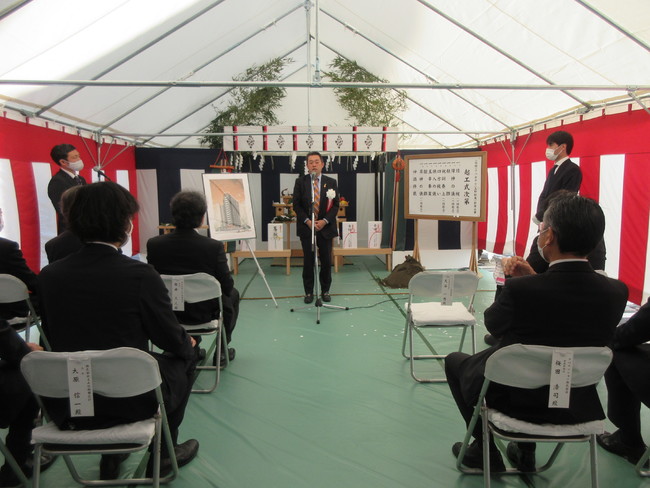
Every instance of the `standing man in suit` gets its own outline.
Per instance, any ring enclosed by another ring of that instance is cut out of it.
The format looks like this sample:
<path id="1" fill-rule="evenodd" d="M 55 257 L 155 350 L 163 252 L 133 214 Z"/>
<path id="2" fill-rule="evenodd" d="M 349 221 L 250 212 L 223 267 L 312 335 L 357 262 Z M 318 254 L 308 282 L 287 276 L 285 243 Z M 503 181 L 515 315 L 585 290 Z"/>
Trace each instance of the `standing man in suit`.
<path id="1" fill-rule="evenodd" d="M 173 312 L 168 292 L 158 273 L 150 266 L 123 255 L 118 250 L 129 240 L 133 226 L 133 218 L 139 207 L 134 197 L 120 185 L 110 182 L 101 182 L 83 186 L 78 189 L 70 206 L 65 209 L 70 228 L 85 244 L 81 250 L 43 268 L 38 278 L 42 293 L 41 302 L 43 323 L 53 351 L 105 350 L 120 347 L 131 347 L 150 352 L 149 341 L 164 353 L 150 353 L 158 363 L 162 379 L 162 391 L 178 464 L 182 466 L 192 460 L 198 452 L 198 443 L 194 438 L 178 445 L 178 432 L 189 397 L 196 363 L 195 342 L 179 324 Z M 52 399 L 48 410 L 58 427 L 66 429 L 103 428 L 121 423 L 142 420 L 154 414 L 157 407 L 154 394 L 150 393 L 128 400 L 95 396 L 95 417 L 70 417 L 68 399 Z M 115 479 L 119 477 L 119 467 L 125 457 L 121 455 L 103 455 L 100 464 L 100 479 Z M 171 458 L 163 451 L 161 461 L 161 475 L 171 471 Z"/>
<path id="2" fill-rule="evenodd" d="M 20 249 L 18 243 L 4 238 L 0 238 L 0 274 L 8 274 L 14 276 L 24 282 L 28 289 L 35 298 L 38 288 L 37 276 L 28 266 Z M 10 319 L 16 317 L 22 317 L 27 315 L 28 311 L 27 305 L 24 302 L 12 304 L 0 304 L 0 319 Z M 4 222 L 2 210 L 0 208 L 0 232 L 4 227 Z M 35 307 L 39 306 L 37 300 L 33 300 Z"/>
<path id="3" fill-rule="evenodd" d="M 216 278 L 221 285 L 224 323 L 227 342 L 230 343 L 238 316 L 240 296 L 230 272 L 223 242 L 198 234 L 196 230 L 202 224 L 207 208 L 204 196 L 200 193 L 193 191 L 182 191 L 174 195 L 170 203 L 173 223 L 176 228 L 172 233 L 150 238 L 147 243 L 147 261 L 161 274 L 177 275 L 204 272 Z M 218 299 L 213 299 L 208 301 L 185 305 L 185 310 L 175 312 L 181 323 L 190 325 L 205 323 L 218 318 L 220 313 Z M 229 360 L 235 359 L 235 348 L 228 348 Z"/>
<path id="4" fill-rule="evenodd" d="M 543 217 L 538 241 L 539 253 L 551 265 L 545 273 L 514 277 L 507 280 L 499 297 L 485 312 L 485 324 L 490 333 L 502 339 L 497 345 L 473 355 L 457 352 L 449 354 L 445 361 L 445 370 L 451 392 L 465 421 L 469 425 L 484 378 L 485 362 L 498 348 L 517 343 L 564 347 L 603 346 L 608 345 L 625 308 L 628 294 L 625 284 L 595 272 L 585 257 L 602 238 L 605 226 L 605 217 L 599 205 L 593 200 L 573 194 L 555 196 Z M 488 405 L 510 416 L 529 422 L 575 423 L 605 418 L 595 386 L 572 390 L 571 406 L 566 409 L 547 409 L 548 387 L 530 391 L 511 388 L 495 384 L 490 387 L 486 396 Z M 530 471 L 535 469 L 535 443 L 510 443 L 507 450 L 508 458 L 523 471 Z M 469 467 L 482 468 L 482 435 L 480 421 L 473 433 L 476 440 L 468 449 L 462 463 Z M 504 470 L 503 460 L 491 439 L 491 467 L 495 472 Z M 459 455 L 461 443 L 456 443 L 452 450 L 455 456 Z"/>
<path id="5" fill-rule="evenodd" d="M 573 148 L 574 142 L 572 135 L 565 131 L 556 131 L 549 135 L 546 140 L 547 146 L 545 155 L 548 160 L 554 161 L 554 165 L 549 172 L 542 191 L 539 196 L 536 212 L 532 222 L 539 225 L 543 218 L 544 213 L 548 206 L 551 195 L 558 190 L 567 190 L 578 193 L 582 179 L 582 173 L 579 166 L 571 161 L 569 158 Z"/>
<path id="6" fill-rule="evenodd" d="M 320 262 L 320 274 L 319 279 L 322 298 L 323 302 L 330 302 L 332 239 L 338 235 L 338 226 L 336 220 L 339 207 L 339 197 L 336 180 L 322 174 L 324 164 L 321 154 L 317 152 L 309 152 L 307 156 L 307 166 L 309 174 L 296 179 L 293 195 L 293 208 L 297 216 L 296 226 L 297 234 L 301 241 L 304 258 L 302 275 L 305 294 L 304 303 L 311 303 L 314 298 L 314 256 L 312 242 L 312 228 L 314 229 Z M 316 215 L 312 223 L 312 211 Z"/>
<path id="7" fill-rule="evenodd" d="M 650 299 L 624 324 L 617 327 L 610 348 L 614 351 L 613 360 L 605 375 L 608 394 L 608 417 L 618 429 L 613 433 L 605 433 L 598 436 L 597 441 L 606 450 L 624 458 L 635 465 L 646 449 L 641 432 L 640 412 L 641 402 L 650 408 L 650 377 L 644 373 L 650 366 L 650 332 Z"/>
<path id="8" fill-rule="evenodd" d="M 60 207 L 60 203 L 61 197 L 66 190 L 74 186 L 86 184 L 86 180 L 77 173 L 85 167 L 79 153 L 75 147 L 70 144 L 61 144 L 53 147 L 51 151 L 51 158 L 61 169 L 53 176 L 48 185 L 48 195 L 57 213 L 57 232 L 60 234 L 66 227 L 63 221 L 63 214 Z"/>

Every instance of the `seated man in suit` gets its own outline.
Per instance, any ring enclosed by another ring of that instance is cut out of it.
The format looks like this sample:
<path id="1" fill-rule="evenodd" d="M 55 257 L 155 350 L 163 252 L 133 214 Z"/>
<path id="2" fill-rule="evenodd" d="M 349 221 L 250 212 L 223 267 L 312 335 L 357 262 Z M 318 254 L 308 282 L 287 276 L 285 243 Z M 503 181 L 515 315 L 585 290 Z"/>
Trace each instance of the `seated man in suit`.
<path id="1" fill-rule="evenodd" d="M 147 260 L 160 274 L 177 275 L 204 272 L 216 278 L 221 286 L 224 311 L 224 325 L 227 342 L 230 343 L 239 312 L 239 292 L 234 286 L 234 282 L 229 269 L 223 242 L 200 235 L 196 230 L 202 223 L 207 210 L 206 202 L 203 195 L 194 191 L 181 191 L 174 196 L 170 202 L 173 224 L 177 227 L 172 233 L 152 238 L 147 243 Z M 190 325 L 204 323 L 219 317 L 219 308 L 218 299 L 192 304 L 186 304 L 185 310 L 176 312 L 179 322 Z M 235 348 L 228 348 L 230 361 L 235 358 Z"/>
<path id="2" fill-rule="evenodd" d="M 605 227 L 605 218 L 601 208 L 595 201 L 571 193 L 554 198 L 544 215 L 538 242 L 540 255 L 551 264 L 545 273 L 511 278 L 507 280 L 499 297 L 485 312 L 485 324 L 489 332 L 502 339 L 496 346 L 470 356 L 460 352 L 449 354 L 445 361 L 446 375 L 451 392 L 466 423 L 470 422 L 484 378 L 485 363 L 491 354 L 499 348 L 516 343 L 564 347 L 599 346 L 608 345 L 625 308 L 628 293 L 625 284 L 595 272 L 585 257 L 602 238 Z M 529 422 L 574 423 L 605 418 L 595 386 L 572 391 L 571 406 L 566 409 L 547 409 L 548 387 L 531 391 L 492 385 L 487 394 L 487 403 L 508 415 Z M 534 444 L 510 443 L 507 453 L 510 460 L 523 471 L 534 470 Z M 469 448 L 462 463 L 469 467 L 482 468 L 482 435 L 480 421 L 473 433 L 476 440 Z M 495 472 L 504 470 L 503 459 L 491 441 L 491 467 Z M 462 443 L 456 443 L 452 450 L 457 457 Z"/>
<path id="3" fill-rule="evenodd" d="M 28 266 L 19 247 L 18 243 L 4 238 L 0 238 L 0 274 L 8 274 L 16 277 L 23 281 L 32 295 L 32 300 L 35 307 L 39 307 L 36 299 L 38 287 L 37 276 Z M 0 319 L 10 319 L 16 317 L 25 317 L 28 313 L 28 306 L 23 302 L 18 303 L 0 304 Z M 0 232 L 4 227 L 4 222 L 2 210 L 0 208 Z"/>
<path id="4" fill-rule="evenodd" d="M 83 186 L 76 190 L 75 198 L 66 210 L 66 219 L 71 229 L 85 244 L 81 250 L 43 268 L 39 276 L 43 324 L 54 351 L 104 350 L 119 347 L 132 347 L 149 352 L 149 341 L 164 353 L 151 353 L 158 363 L 162 379 L 162 391 L 179 466 L 186 464 L 196 456 L 199 443 L 194 439 L 177 444 L 178 432 L 189 397 L 196 363 L 195 342 L 179 324 L 173 312 L 168 292 L 158 273 L 148 265 L 123 255 L 118 250 L 129 240 L 133 225 L 133 218 L 139 207 L 135 199 L 126 189 L 113 182 L 102 182 Z M 47 410 L 60 428 L 69 429 L 101 428 L 151 417 L 157 407 L 154 396 L 151 392 L 134 400 L 115 399 L 94 395 L 95 417 L 70 417 L 68 399 L 50 399 Z M 117 479 L 123 455 L 103 455 L 100 464 L 100 479 Z M 160 473 L 165 474 L 171 470 L 171 460 L 163 448 Z"/>
<path id="5" fill-rule="evenodd" d="M 22 358 L 31 351 L 43 349 L 39 345 L 32 343 L 25 343 L 12 328 L 8 326 L 7 322 L 0 319 L 0 394 L 2 398 L 0 405 L 0 428 L 9 428 L 5 441 L 7 447 L 27 477 L 31 477 L 32 469 L 32 456 L 31 433 L 38 411 L 38 405 L 28 385 L 20 372 L 19 365 Z M 6 461 L 0 469 L 0 488 L 11 487 L 20 485 L 18 478 Z M 41 470 L 50 466 L 54 459 L 50 456 L 42 458 Z"/>
<path id="6" fill-rule="evenodd" d="M 45 243 L 45 249 L 49 264 L 63 258 L 81 249 L 84 245 L 77 236 L 70 230 L 66 228 L 63 232 L 59 234 Z M 75 192 L 80 186 L 78 185 L 66 190 L 61 197 L 60 206 L 61 212 L 65 215 L 65 208 L 70 206 L 74 198 Z"/>
<path id="7" fill-rule="evenodd" d="M 650 408 L 650 379 L 647 374 L 639 372 L 647 371 L 650 364 L 650 344 L 645 343 L 650 340 L 650 299 L 627 322 L 617 328 L 610 346 L 613 350 L 614 354 L 612 363 L 605 374 L 605 379 L 608 392 L 608 417 L 618 429 L 613 433 L 605 433 L 597 437 L 598 443 L 607 450 L 624 458 L 635 465 L 646 449 L 641 433 L 640 414 L 641 402 Z"/>

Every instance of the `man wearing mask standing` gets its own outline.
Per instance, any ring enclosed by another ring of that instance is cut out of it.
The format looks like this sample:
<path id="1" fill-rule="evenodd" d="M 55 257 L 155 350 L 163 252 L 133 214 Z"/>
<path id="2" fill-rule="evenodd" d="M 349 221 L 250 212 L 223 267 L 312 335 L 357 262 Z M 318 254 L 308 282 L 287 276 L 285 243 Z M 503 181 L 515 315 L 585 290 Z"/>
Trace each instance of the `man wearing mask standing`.
<path id="1" fill-rule="evenodd" d="M 85 179 L 78 174 L 84 167 L 83 162 L 77 149 L 70 144 L 61 144 L 53 147 L 51 151 L 51 158 L 61 169 L 53 176 L 48 185 L 48 195 L 57 213 L 57 231 L 59 235 L 66 229 L 60 207 L 60 200 L 63 193 L 70 188 L 79 185 L 86 185 Z"/>
<path id="2" fill-rule="evenodd" d="M 555 192 L 562 189 L 574 192 L 579 192 L 582 179 L 582 173 L 579 166 L 569 159 L 574 143 L 572 135 L 565 131 L 556 131 L 549 135 L 546 141 L 547 145 L 545 156 L 549 161 L 554 161 L 554 165 L 549 172 L 545 183 L 539 197 L 535 215 L 532 220 L 535 224 L 539 225 L 543 218 L 544 212 L 548 206 L 551 195 Z"/>
<path id="3" fill-rule="evenodd" d="M 330 301 L 332 239 L 338 235 L 336 218 L 339 207 L 339 197 L 336 180 L 322 174 L 324 163 L 319 152 L 309 152 L 307 156 L 307 167 L 309 174 L 296 179 L 293 195 L 293 207 L 297 217 L 297 234 L 301 241 L 304 256 L 303 269 L 303 284 L 305 292 L 304 303 L 311 303 L 314 298 L 314 256 L 312 248 L 312 227 L 314 228 L 315 236 L 319 252 L 320 263 L 320 272 L 319 281 L 321 289 L 322 300 L 326 303 Z M 315 215 L 312 223 L 312 211 Z"/>

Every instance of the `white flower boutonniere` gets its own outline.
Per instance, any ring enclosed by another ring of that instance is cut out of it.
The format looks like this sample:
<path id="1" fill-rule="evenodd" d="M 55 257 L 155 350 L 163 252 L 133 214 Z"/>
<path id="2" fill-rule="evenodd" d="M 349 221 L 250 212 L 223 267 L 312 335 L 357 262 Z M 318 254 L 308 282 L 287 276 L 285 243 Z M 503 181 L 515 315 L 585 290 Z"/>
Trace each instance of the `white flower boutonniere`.
<path id="1" fill-rule="evenodd" d="M 326 197 L 331 200 L 335 198 L 336 197 L 336 193 L 334 189 L 328 189 L 326 193 Z"/>

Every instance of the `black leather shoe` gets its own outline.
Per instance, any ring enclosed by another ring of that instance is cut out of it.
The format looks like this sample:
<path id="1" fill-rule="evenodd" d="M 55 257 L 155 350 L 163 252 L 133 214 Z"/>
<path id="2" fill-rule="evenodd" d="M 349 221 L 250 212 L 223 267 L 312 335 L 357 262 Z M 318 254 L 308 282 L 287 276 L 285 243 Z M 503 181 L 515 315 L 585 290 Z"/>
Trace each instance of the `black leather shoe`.
<path id="1" fill-rule="evenodd" d="M 532 445 L 532 450 L 529 446 L 525 446 L 522 450 L 519 443 L 511 441 L 508 445 L 506 452 L 508 460 L 512 463 L 514 467 L 523 472 L 536 472 L 535 461 L 535 454 L 534 443 L 525 443 Z"/>
<path id="2" fill-rule="evenodd" d="M 232 362 L 235 358 L 236 354 L 236 350 L 233 348 L 228 348 L 228 360 Z M 226 365 L 226 361 L 224 356 L 222 355 L 220 359 L 220 367 L 223 369 Z"/>
<path id="3" fill-rule="evenodd" d="M 498 342 L 498 341 L 494 336 L 490 334 L 486 334 L 484 337 L 484 341 L 487 345 L 491 346 L 495 346 Z"/>
<path id="4" fill-rule="evenodd" d="M 322 301 L 325 302 L 331 302 L 331 297 L 329 293 L 327 292 L 326 292 L 322 294 Z"/>
<path id="5" fill-rule="evenodd" d="M 469 446 L 461 463 L 467 467 L 472 468 L 483 469 L 483 455 L 481 443 L 475 440 Z M 490 451 L 490 469 L 491 473 L 498 473 L 505 472 L 505 466 L 500 452 L 496 448 Z M 457 442 L 452 447 L 452 451 L 455 457 L 458 458 L 462 446 L 462 442 Z"/>
<path id="6" fill-rule="evenodd" d="M 181 444 L 176 445 L 174 449 L 178 466 L 180 468 L 192 461 L 198 453 L 199 445 L 198 441 L 194 439 L 191 439 Z M 160 464 L 160 477 L 164 477 L 168 475 L 172 472 L 172 465 L 170 457 L 161 457 Z M 146 477 L 152 477 L 153 467 L 153 461 L 151 456 L 147 466 Z"/>
<path id="7" fill-rule="evenodd" d="M 622 457 L 633 464 L 637 464 L 639 460 L 646 450 L 646 445 L 634 446 L 629 446 L 623 443 L 620 438 L 620 431 L 617 431 L 613 433 L 608 433 L 606 432 L 597 436 L 597 443 L 606 450 L 612 453 Z"/>
<path id="8" fill-rule="evenodd" d="M 57 458 L 57 456 L 50 454 L 41 454 L 40 461 L 40 472 L 44 472 L 54 463 Z M 33 456 L 26 459 L 25 465 L 28 473 L 32 473 L 33 469 Z"/>
<path id="9" fill-rule="evenodd" d="M 118 454 L 105 454 L 101 456 L 100 465 L 100 480 L 114 480 L 119 478 L 121 463 L 129 457 L 129 453 L 122 453 Z"/>
<path id="10" fill-rule="evenodd" d="M 305 304 L 309 304 L 313 302 L 314 298 L 313 294 L 306 294 L 304 298 L 304 302 Z"/>

